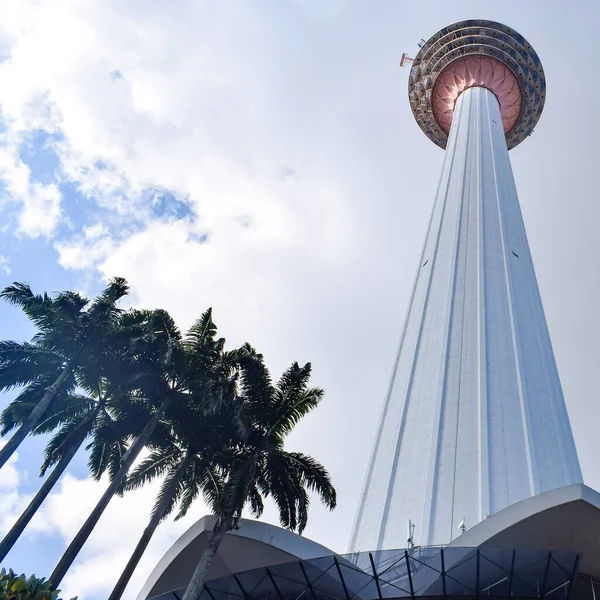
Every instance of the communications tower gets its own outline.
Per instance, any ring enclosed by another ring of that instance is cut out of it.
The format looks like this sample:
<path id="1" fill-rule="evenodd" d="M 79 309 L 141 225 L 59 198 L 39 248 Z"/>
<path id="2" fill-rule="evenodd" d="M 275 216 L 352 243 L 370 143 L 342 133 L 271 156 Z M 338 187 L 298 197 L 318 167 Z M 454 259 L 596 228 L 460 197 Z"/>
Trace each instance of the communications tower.
<path id="1" fill-rule="evenodd" d="M 402 63 L 412 62 L 408 96 L 415 119 L 428 138 L 447 151 L 433 210 L 351 540 L 351 554 L 342 557 L 316 543 L 271 525 L 241 519 L 237 529 L 225 535 L 198 600 L 437 600 L 596 600 L 600 595 L 600 494 L 583 483 L 519 206 L 508 151 L 532 133 L 545 101 L 545 76 L 537 54 L 524 38 L 505 25 L 485 20 L 467 20 L 448 26 L 423 43 L 414 61 L 403 55 Z M 137 600 L 175 600 L 182 597 L 203 549 L 210 543 L 215 518 L 209 515 L 196 523 L 163 555 L 139 595 Z"/>
<path id="2" fill-rule="evenodd" d="M 508 152 L 531 135 L 543 109 L 546 87 L 544 72 L 535 50 L 520 34 L 503 24 L 485 20 L 465 20 L 446 27 L 423 43 L 410 69 L 409 100 L 413 116 L 427 137 L 446 152 L 432 214 L 389 387 L 351 539 L 350 551 L 399 547 L 409 537 L 409 545 L 446 545 L 471 527 L 508 506 L 532 496 L 582 481 L 581 473 L 518 200 Z"/>

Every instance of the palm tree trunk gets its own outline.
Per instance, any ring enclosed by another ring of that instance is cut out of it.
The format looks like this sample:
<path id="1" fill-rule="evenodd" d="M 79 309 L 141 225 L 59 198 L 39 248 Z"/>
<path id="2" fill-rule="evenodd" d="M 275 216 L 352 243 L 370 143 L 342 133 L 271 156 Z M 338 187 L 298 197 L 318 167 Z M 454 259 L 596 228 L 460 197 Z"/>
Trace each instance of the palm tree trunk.
<path id="1" fill-rule="evenodd" d="M 187 466 L 191 453 L 189 448 L 185 454 L 163 495 L 159 505 L 154 512 L 137 545 L 133 553 L 110 596 L 107 600 L 120 600 L 120 599 L 148 545 L 157 527 L 163 519 L 175 493 L 177 486 L 184 471 Z"/>
<path id="2" fill-rule="evenodd" d="M 11 529 L 0 543 L 0 562 L 5 558 L 50 492 L 65 470 L 81 446 L 88 434 L 89 430 L 88 426 L 95 418 L 103 403 L 99 403 L 92 413 L 84 419 L 63 443 L 68 443 L 69 437 L 73 440 L 68 446 L 67 450 L 36 494 L 34 498 L 23 512 Z"/>
<path id="3" fill-rule="evenodd" d="M 170 397 L 165 399 L 158 410 L 147 423 L 144 429 L 132 444 L 122 459 L 121 466 L 94 509 L 66 550 L 49 578 L 55 589 L 57 588 L 89 537 L 113 496 L 121 487 L 131 466 L 148 441 L 167 408 L 170 402 Z"/>
<path id="4" fill-rule="evenodd" d="M 0 468 L 6 463 L 21 443 L 37 424 L 54 399 L 67 378 L 71 372 L 71 368 L 66 367 L 52 385 L 47 388 L 41 400 L 36 405 L 28 416 L 18 429 L 0 451 Z"/>
<path id="5" fill-rule="evenodd" d="M 0 562 L 4 559 L 31 520 L 58 480 L 80 447 L 84 438 L 77 443 L 72 445 L 63 456 L 39 490 L 28 506 L 23 512 L 11 529 L 0 543 Z"/>
<path id="6" fill-rule="evenodd" d="M 213 532 L 207 546 L 201 556 L 198 564 L 187 587 L 182 600 L 199 600 L 204 588 L 204 584 L 211 564 L 218 550 L 227 530 L 227 524 L 228 520 L 224 520 L 214 526 Z"/>

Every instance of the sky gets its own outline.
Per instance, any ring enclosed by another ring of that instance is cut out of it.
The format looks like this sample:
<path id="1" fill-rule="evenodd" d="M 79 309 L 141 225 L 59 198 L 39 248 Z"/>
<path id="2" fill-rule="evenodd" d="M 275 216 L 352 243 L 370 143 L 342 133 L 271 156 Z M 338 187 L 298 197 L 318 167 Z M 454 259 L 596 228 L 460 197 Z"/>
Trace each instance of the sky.
<path id="1" fill-rule="evenodd" d="M 397 0 L 180 0 L 168 3 L 155 0 L 0 0 L 0 287 L 25 280 L 37 291 L 77 290 L 92 296 L 113 276 L 125 276 L 132 286 L 130 305 L 167 308 L 185 330 L 209 305 L 229 348 L 250 341 L 264 356 L 274 376 L 294 361 L 313 363 L 313 383 L 327 390 L 324 402 L 289 438 L 289 448 L 310 453 L 330 468 L 340 503 L 332 514 L 314 501 L 305 535 L 340 553 L 346 550 L 379 414 L 385 394 L 443 158 L 414 122 L 407 100 L 407 70 L 398 67 L 401 53 L 416 54 L 418 42 L 449 23 L 468 18 L 486 18 L 506 23 L 525 36 L 541 57 L 547 77 L 547 104 L 533 135 L 510 153 L 544 305 L 586 483 L 600 489 L 600 471 L 595 444 L 600 413 L 596 381 L 600 354 L 597 312 L 600 287 L 597 184 L 599 127 L 590 106 L 600 92 L 597 74 L 600 60 L 595 45 L 600 6 L 596 1 L 518 0 L 432 0 L 426 3 Z M 156 485 L 114 500 L 63 584 L 64 596 L 90 600 L 106 598 L 143 530 L 156 492 Z M 107 484 L 93 482 L 86 475 L 86 456 L 79 456 L 2 566 L 47 577 Z M 0 534 L 6 531 L 40 485 L 38 474 L 44 439 L 28 439 L 0 476 Z M 158 529 L 124 596 L 132 600 L 164 551 L 206 510 L 198 503 L 180 523 L 166 522 Z M 0 304 L 0 338 L 26 340 L 34 330 L 15 308 Z M 276 524 L 278 515 L 269 507 L 263 519 Z"/>

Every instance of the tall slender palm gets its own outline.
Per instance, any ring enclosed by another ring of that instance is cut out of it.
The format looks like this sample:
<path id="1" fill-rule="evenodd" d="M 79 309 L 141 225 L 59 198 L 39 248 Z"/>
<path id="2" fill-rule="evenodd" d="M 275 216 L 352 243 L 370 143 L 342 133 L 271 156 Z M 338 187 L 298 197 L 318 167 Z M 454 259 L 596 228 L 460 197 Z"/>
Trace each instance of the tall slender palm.
<path id="1" fill-rule="evenodd" d="M 217 519 L 212 534 L 183 596 L 183 600 L 199 600 L 207 574 L 226 532 L 235 527 L 247 504 L 254 516 L 259 517 L 263 511 L 265 497 L 272 496 L 278 509 L 281 525 L 300 534 L 308 523 L 309 491 L 317 493 L 324 504 L 331 510 L 336 507 L 336 493 L 326 469 L 314 459 L 302 453 L 284 451 L 284 440 L 302 418 L 318 405 L 323 396 L 322 389 L 308 387 L 311 370 L 310 363 L 301 368 L 296 362 L 286 370 L 276 385 L 272 384 L 268 371 L 262 361 L 245 362 L 242 384 L 242 412 L 246 427 L 246 433 L 242 441 L 220 456 L 224 480 L 219 496 L 208 500 Z"/>
<path id="2" fill-rule="evenodd" d="M 121 278 L 114 278 L 94 301 L 72 292 L 61 292 L 54 297 L 34 294 L 27 284 L 15 283 L 0 292 L 0 297 L 21 308 L 38 330 L 31 342 L 22 343 L 10 341 L 0 342 L 0 391 L 15 388 L 23 388 L 15 403 L 3 413 L 0 434 L 4 435 L 19 423 L 13 418 L 13 409 L 19 405 L 31 406 L 27 416 L 7 443 L 0 451 L 0 468 L 4 465 L 25 438 L 39 422 L 61 390 L 72 390 L 75 385 L 75 375 L 82 366 L 94 362 L 102 362 L 102 356 L 105 352 L 105 341 L 118 320 L 121 311 L 117 304 L 128 292 L 127 282 Z"/>
<path id="3" fill-rule="evenodd" d="M 201 494 L 208 502 L 215 502 L 222 492 L 222 480 L 219 461 L 223 452 L 234 444 L 245 430 L 240 418 L 239 403 L 237 392 L 240 358 L 249 361 L 256 359 L 244 348 L 221 354 L 221 360 L 214 365 L 214 383 L 213 392 L 217 392 L 218 400 L 216 406 L 213 398 L 205 399 L 206 390 L 202 383 L 198 386 L 197 373 L 187 382 L 190 395 L 188 402 L 178 404 L 176 411 L 171 411 L 167 426 L 171 433 L 159 439 L 159 443 L 128 478 L 125 489 L 136 489 L 159 477 L 165 477 L 149 521 L 125 568 L 108 599 L 119 600 L 126 588 L 158 525 L 179 505 L 175 520 L 184 516 L 195 499 Z M 193 328 L 186 338 L 189 343 L 196 344 L 195 333 Z M 190 351 L 189 355 L 191 363 L 196 353 Z"/>
<path id="4" fill-rule="evenodd" d="M 215 339 L 217 329 L 212 320 L 212 312 L 209 308 L 192 328 L 185 341 L 171 317 L 164 311 L 131 311 L 129 318 L 131 322 L 126 324 L 130 328 L 139 327 L 140 335 L 133 345 L 138 353 L 136 367 L 139 376 L 135 385 L 140 404 L 145 403 L 149 411 L 148 418 L 143 428 L 135 438 L 122 458 L 118 471 L 114 473 L 108 487 L 65 552 L 49 578 L 54 586 L 58 586 L 80 551 L 115 493 L 121 492 L 128 472 L 141 451 L 150 440 L 160 422 L 164 419 L 172 405 L 178 407 L 190 401 L 189 386 L 192 381 L 195 389 L 204 388 L 204 398 L 215 402 L 220 395 L 213 393 L 213 365 L 221 363 L 224 339 Z"/>
<path id="5" fill-rule="evenodd" d="M 126 489 L 135 489 L 158 477 L 164 477 L 162 485 L 148 523 L 126 566 L 109 597 L 109 600 L 119 600 L 124 592 L 158 525 L 180 504 L 174 520 L 178 520 L 186 514 L 194 499 L 199 495 L 211 502 L 219 495 L 222 482 L 214 455 L 205 448 L 198 448 L 190 440 L 173 440 L 171 445 L 153 451 L 130 476 Z M 207 430 L 205 439 L 214 439 L 214 431 Z"/>
<path id="6" fill-rule="evenodd" d="M 60 427 L 58 431 L 50 440 L 45 451 L 45 459 L 41 468 L 41 476 L 44 476 L 49 468 L 55 466 L 32 500 L 0 543 L 0 561 L 5 558 L 62 475 L 86 439 L 91 435 L 93 439 L 86 449 L 91 449 L 89 463 L 90 469 L 95 478 L 99 479 L 105 471 L 115 472 L 126 449 L 127 433 L 109 436 L 103 435 L 108 425 L 116 420 L 110 409 L 117 404 L 129 401 L 118 388 L 111 387 L 104 379 L 99 381 L 94 395 L 88 396 L 69 394 L 64 397 L 58 396 L 44 418 L 33 431 L 34 434 L 51 432 L 56 426 Z"/>

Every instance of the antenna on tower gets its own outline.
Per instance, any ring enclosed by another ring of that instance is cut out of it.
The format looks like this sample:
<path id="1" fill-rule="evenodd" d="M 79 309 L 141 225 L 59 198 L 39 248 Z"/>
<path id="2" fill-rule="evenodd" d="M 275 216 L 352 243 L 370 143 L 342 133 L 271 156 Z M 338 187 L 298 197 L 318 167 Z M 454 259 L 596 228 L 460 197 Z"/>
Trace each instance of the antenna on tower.
<path id="1" fill-rule="evenodd" d="M 465 518 L 463 517 L 462 521 L 459 523 L 458 528 L 461 532 L 461 534 L 463 534 L 467 531 L 466 530 Z"/>
<path id="2" fill-rule="evenodd" d="M 414 59 L 409 57 L 406 53 L 403 53 L 400 62 L 399 66 L 402 67 L 406 66 L 408 64 L 412 64 L 414 61 Z"/>
<path id="3" fill-rule="evenodd" d="M 410 518 L 407 523 L 407 539 L 408 549 L 411 550 L 414 548 L 414 536 L 415 524 L 413 524 Z"/>

